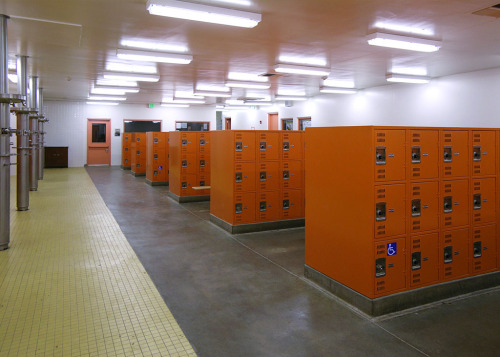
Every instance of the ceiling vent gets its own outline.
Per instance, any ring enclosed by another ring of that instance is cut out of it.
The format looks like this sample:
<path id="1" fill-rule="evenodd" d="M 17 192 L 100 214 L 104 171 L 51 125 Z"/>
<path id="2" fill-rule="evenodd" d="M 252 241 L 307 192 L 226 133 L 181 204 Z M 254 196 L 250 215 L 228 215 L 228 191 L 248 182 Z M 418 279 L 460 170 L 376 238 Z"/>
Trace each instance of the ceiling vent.
<path id="1" fill-rule="evenodd" d="M 499 4 L 477 11 L 473 12 L 473 14 L 477 15 L 488 16 L 498 18 L 500 18 L 500 4 Z"/>

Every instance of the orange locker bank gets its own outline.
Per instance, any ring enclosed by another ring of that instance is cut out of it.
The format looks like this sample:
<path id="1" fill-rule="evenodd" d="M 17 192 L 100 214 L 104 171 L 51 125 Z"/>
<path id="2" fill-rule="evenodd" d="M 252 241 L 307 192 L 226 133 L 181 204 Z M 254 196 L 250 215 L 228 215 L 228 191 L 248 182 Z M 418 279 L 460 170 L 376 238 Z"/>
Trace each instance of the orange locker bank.
<path id="1" fill-rule="evenodd" d="M 306 200 L 305 275 L 372 315 L 378 315 L 453 296 L 462 289 L 462 293 L 474 291 L 474 284 L 490 284 L 490 273 L 499 270 L 499 192 L 498 167 L 500 131 L 495 129 L 441 128 L 366 127 L 342 127 L 306 128 Z M 425 294 L 413 289 L 428 287 Z M 480 279 L 456 280 L 474 276 Z"/>
<path id="2" fill-rule="evenodd" d="M 132 142 L 131 147 L 131 171 L 134 176 L 145 176 L 146 170 L 146 133 L 132 133 L 131 138 Z"/>
<path id="3" fill-rule="evenodd" d="M 211 221 L 232 233 L 237 233 L 300 226 L 304 225 L 304 132 L 282 131 L 222 131 L 212 132 L 212 148 Z"/>
<path id="4" fill-rule="evenodd" d="M 189 202 L 210 200 L 211 170 L 211 160 L 210 156 L 211 146 L 211 133 L 206 131 L 175 131 L 169 133 L 169 196 L 180 202 Z"/>
<path id="5" fill-rule="evenodd" d="M 123 133 L 122 140 L 122 151 L 121 168 L 125 170 L 127 170 L 131 169 L 131 139 L 132 133 Z"/>
<path id="6" fill-rule="evenodd" d="M 146 132 L 146 183 L 147 183 L 153 186 L 168 185 L 168 179 L 169 161 L 168 157 L 169 153 L 169 144 L 168 142 L 169 132 Z"/>

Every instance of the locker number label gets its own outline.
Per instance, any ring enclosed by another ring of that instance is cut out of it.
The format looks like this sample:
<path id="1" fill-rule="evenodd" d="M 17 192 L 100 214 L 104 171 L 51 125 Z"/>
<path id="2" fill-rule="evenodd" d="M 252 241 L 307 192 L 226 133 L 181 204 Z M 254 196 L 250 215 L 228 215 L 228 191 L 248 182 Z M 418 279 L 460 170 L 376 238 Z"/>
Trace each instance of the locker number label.
<path id="1" fill-rule="evenodd" d="M 395 242 L 393 243 L 388 243 L 387 246 L 387 256 L 393 256 L 397 254 L 397 243 Z"/>

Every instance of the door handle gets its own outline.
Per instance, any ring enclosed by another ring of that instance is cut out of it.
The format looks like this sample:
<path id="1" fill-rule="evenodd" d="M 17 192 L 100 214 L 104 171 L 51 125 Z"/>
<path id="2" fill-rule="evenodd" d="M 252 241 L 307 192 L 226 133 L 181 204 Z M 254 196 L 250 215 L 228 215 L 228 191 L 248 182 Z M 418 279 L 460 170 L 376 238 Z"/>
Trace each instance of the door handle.
<path id="1" fill-rule="evenodd" d="M 107 148 L 104 150 L 107 152 L 110 150 Z"/>

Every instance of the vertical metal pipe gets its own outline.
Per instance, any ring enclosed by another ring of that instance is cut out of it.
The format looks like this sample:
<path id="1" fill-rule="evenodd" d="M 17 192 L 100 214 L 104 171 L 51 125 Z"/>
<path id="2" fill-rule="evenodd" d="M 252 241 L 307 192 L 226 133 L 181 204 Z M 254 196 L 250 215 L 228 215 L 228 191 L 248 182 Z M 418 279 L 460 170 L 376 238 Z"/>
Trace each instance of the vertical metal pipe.
<path id="1" fill-rule="evenodd" d="M 30 130 L 31 146 L 29 182 L 30 187 L 30 191 L 37 191 L 38 187 L 38 121 L 38 116 L 39 115 L 35 114 L 30 117 Z M 34 76 L 31 79 L 31 86 L 30 90 L 31 106 L 34 109 L 38 110 L 38 77 Z"/>
<path id="2" fill-rule="evenodd" d="M 6 134 L 3 130 L 10 127 L 10 122 L 9 103 L 0 102 L 0 127 L 2 131 L 0 135 L 0 250 L 8 249 L 8 245 L 10 240 L 10 134 Z M 8 72 L 7 49 L 7 22 L 8 16 L 4 15 L 0 15 L 0 93 L 4 94 L 8 94 Z"/>
<path id="3" fill-rule="evenodd" d="M 43 180 L 43 167 L 44 162 L 43 158 L 44 146 L 43 138 L 44 140 L 43 127 L 44 120 L 43 115 L 43 88 L 40 87 L 38 93 L 38 101 L 39 115 L 40 117 L 38 121 L 38 176 L 38 180 Z"/>
<path id="4" fill-rule="evenodd" d="M 24 113 L 18 112 L 16 113 L 17 123 L 17 154 L 17 174 L 16 178 L 17 182 L 17 211 L 24 211 L 29 209 L 29 145 L 28 141 L 29 131 L 29 111 L 25 111 Z M 26 97 L 28 96 L 28 88 L 29 84 L 27 72 L 27 56 L 17 56 L 18 90 L 20 94 Z M 29 102 L 25 105 L 29 107 Z"/>

